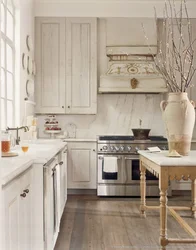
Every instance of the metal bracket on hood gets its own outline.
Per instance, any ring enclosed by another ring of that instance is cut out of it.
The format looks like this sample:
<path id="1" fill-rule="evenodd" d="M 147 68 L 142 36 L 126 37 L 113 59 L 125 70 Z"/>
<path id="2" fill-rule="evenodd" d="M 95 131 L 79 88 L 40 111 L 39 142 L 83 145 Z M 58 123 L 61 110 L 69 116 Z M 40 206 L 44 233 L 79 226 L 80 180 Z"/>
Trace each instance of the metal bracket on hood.
<path id="1" fill-rule="evenodd" d="M 136 78 L 132 78 L 130 81 L 131 87 L 133 89 L 135 89 L 137 86 L 139 82 Z"/>

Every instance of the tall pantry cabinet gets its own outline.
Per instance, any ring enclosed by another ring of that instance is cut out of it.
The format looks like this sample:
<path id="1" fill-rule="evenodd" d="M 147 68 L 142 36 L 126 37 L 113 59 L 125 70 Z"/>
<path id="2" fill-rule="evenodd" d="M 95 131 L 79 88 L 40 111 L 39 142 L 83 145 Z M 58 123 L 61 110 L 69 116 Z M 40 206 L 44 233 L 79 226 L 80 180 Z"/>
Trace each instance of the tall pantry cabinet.
<path id="1" fill-rule="evenodd" d="M 96 18 L 71 18 L 37 17 L 36 20 L 35 31 L 36 53 L 35 51 L 37 68 L 36 83 L 36 113 L 74 114 L 96 114 L 97 110 L 97 22 Z"/>

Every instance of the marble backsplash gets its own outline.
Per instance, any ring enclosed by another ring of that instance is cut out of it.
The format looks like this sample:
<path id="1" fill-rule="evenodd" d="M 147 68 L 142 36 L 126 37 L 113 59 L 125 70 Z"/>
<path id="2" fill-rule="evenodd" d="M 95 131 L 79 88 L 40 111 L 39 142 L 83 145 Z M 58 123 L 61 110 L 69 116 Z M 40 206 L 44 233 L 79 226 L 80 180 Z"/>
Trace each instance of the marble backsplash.
<path id="1" fill-rule="evenodd" d="M 162 94 L 105 94 L 101 95 L 98 95 L 98 111 L 96 115 L 56 115 L 59 122 L 59 126 L 65 131 L 71 122 L 76 125 L 76 138 L 96 138 L 97 135 L 108 135 L 112 134 L 121 135 L 132 135 L 131 128 L 139 128 L 139 120 L 142 120 L 141 128 L 147 128 L 151 129 L 150 135 L 161 135 L 165 136 L 165 132 L 160 109 L 160 102 L 164 99 Z M 50 137 L 44 133 L 44 126 L 46 115 L 38 115 L 38 133 L 39 137 Z"/>

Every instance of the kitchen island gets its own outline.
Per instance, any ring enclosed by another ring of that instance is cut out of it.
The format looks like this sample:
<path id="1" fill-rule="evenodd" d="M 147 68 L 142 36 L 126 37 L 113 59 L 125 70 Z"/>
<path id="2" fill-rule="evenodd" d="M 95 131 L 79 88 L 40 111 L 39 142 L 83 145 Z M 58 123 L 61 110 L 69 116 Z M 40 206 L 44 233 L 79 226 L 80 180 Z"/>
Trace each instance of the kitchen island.
<path id="1" fill-rule="evenodd" d="M 183 156 L 178 158 L 174 158 L 168 157 L 168 151 L 164 151 L 156 153 L 152 153 L 148 151 L 139 151 L 140 157 L 140 170 L 141 176 L 140 180 L 141 198 L 141 203 L 140 207 L 141 215 L 146 216 L 146 209 L 160 209 L 160 240 L 161 250 L 166 250 L 166 246 L 170 243 L 181 243 L 185 244 L 196 243 L 196 232 L 177 214 L 175 210 L 191 210 L 193 218 L 196 218 L 196 151 L 191 151 L 189 156 Z M 192 203 L 190 207 L 167 207 L 167 196 L 168 182 L 172 180 L 182 180 L 180 179 L 186 180 L 190 179 L 192 182 Z M 146 181 L 145 174 L 146 170 L 150 171 L 153 174 L 159 178 L 160 200 L 160 206 L 156 207 L 146 206 Z M 188 239 L 170 238 L 167 237 L 167 209 L 169 209 L 170 213 L 179 223 L 193 238 Z"/>

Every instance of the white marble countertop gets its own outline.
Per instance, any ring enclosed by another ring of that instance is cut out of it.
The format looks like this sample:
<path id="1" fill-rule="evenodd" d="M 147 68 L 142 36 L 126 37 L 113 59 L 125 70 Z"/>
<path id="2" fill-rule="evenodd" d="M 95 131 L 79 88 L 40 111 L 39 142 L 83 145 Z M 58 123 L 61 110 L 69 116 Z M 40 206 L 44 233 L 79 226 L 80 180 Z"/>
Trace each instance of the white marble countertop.
<path id="1" fill-rule="evenodd" d="M 53 157 L 63 148 L 67 145 L 67 143 L 62 141 L 63 140 L 37 140 L 33 143 L 29 144 L 29 150 L 24 154 L 19 146 L 14 150 L 11 151 L 16 152 L 20 155 L 13 157 L 9 157 L 5 158 L 5 157 L 0 159 L 1 177 L 2 185 L 5 185 L 17 176 L 19 175 L 27 169 L 34 163 L 43 165 L 47 162 Z"/>
<path id="2" fill-rule="evenodd" d="M 139 154 L 147 158 L 151 161 L 159 165 L 160 166 L 196 166 L 196 151 L 190 151 L 189 156 L 173 157 L 168 157 L 168 151 L 162 151 L 160 152 L 152 153 L 146 150 L 142 150 L 138 151 Z"/>

